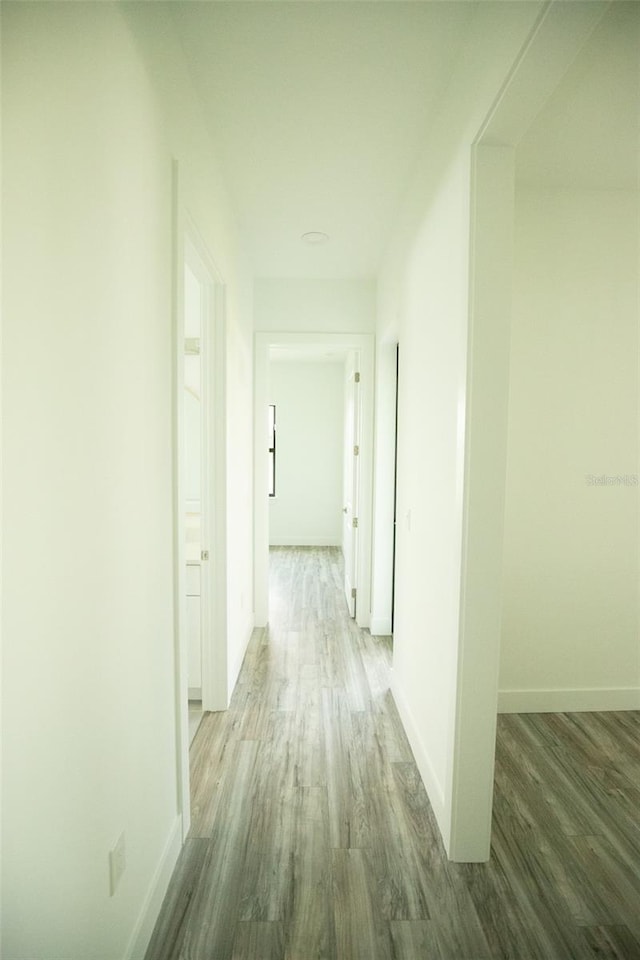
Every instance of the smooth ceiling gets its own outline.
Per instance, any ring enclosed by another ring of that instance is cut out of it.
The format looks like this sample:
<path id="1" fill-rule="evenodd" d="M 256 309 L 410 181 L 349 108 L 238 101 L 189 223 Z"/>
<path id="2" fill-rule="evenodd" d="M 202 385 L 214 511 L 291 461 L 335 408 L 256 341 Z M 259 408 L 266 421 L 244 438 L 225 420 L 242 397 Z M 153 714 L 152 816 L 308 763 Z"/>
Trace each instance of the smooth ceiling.
<path id="1" fill-rule="evenodd" d="M 520 143 L 517 155 L 517 176 L 521 182 L 551 187 L 593 189 L 638 190 L 640 179 L 640 4 L 634 1 L 613 3 Z"/>
<path id="2" fill-rule="evenodd" d="M 331 2 L 327 0 L 304 2 L 193 2 L 185 0 L 168 4 L 214 142 L 256 278 L 375 278 L 417 160 L 428 146 L 430 122 L 444 91 L 471 43 L 476 51 L 495 28 L 496 5 L 489 0 L 429 2 Z M 637 187 L 639 3 L 614 2 L 523 140 L 518 156 L 518 177 L 524 181 L 622 188 Z M 306 231 L 324 231 L 331 237 L 325 245 L 307 246 L 299 239 Z M 498 2 L 500 17 L 506 19 L 520 3 Z"/>
<path id="3" fill-rule="evenodd" d="M 416 155 L 428 128 L 429 117 L 456 65 L 468 28 L 482 5 L 473 3 L 371 2 L 261 2 L 201 3 L 172 3 L 172 13 L 219 155 L 224 173 L 257 277 L 375 277 Z M 328 232 L 331 241 L 315 248 L 303 245 L 299 237 L 306 231 Z"/>

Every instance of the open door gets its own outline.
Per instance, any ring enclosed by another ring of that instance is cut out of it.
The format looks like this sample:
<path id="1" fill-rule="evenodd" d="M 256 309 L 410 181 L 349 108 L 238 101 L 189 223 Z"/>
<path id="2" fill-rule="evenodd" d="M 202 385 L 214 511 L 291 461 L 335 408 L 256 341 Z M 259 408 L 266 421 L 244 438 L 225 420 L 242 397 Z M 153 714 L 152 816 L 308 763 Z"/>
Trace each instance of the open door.
<path id="1" fill-rule="evenodd" d="M 191 738 L 202 715 L 203 698 L 202 639 L 209 631 L 208 578 L 203 575 L 203 565 L 208 557 L 209 481 L 208 445 L 206 441 L 209 420 L 207 398 L 208 337 L 207 332 L 209 305 L 209 279 L 190 245 L 186 243 L 184 269 L 184 379 L 181 446 L 183 486 L 182 504 L 184 529 L 185 587 L 183 598 L 186 616 L 189 716 Z"/>
<path id="2" fill-rule="evenodd" d="M 360 387 L 359 354 L 353 350 L 348 356 L 345 367 L 346 372 L 345 395 L 345 429 L 344 486 L 343 535 L 342 542 L 344 561 L 344 579 L 346 599 L 351 617 L 355 618 L 357 601 L 358 541 L 358 519 L 360 445 Z"/>

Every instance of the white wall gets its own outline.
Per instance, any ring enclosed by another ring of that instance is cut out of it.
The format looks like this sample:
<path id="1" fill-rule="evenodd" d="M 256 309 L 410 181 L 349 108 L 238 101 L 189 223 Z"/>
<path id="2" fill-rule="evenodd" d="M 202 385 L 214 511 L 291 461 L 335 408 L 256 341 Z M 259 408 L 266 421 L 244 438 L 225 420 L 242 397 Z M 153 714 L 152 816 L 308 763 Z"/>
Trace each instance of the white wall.
<path id="1" fill-rule="evenodd" d="M 374 280 L 327 280 L 261 279 L 256 281 L 254 288 L 254 322 L 256 331 L 291 331 L 310 332 L 366 333 L 374 331 L 376 319 L 376 285 Z"/>
<path id="2" fill-rule="evenodd" d="M 141 958 L 179 843 L 175 721 L 172 505 L 171 202 L 171 101 L 153 81 L 124 14 L 111 4 L 3 4 L 3 407 L 4 415 L 3 612 L 3 947 L 10 960 L 111 960 L 126 956 Z M 250 284 L 243 285 L 225 203 L 207 138 L 198 130 L 175 147 L 193 214 L 220 257 L 229 289 L 230 365 L 235 370 L 229 470 L 250 477 L 251 430 Z M 239 644 L 248 624 L 237 597 L 250 583 L 250 561 L 231 558 L 231 620 Z M 235 479 L 231 506 L 241 515 L 235 549 L 250 554 L 251 498 Z M 125 831 L 127 868 L 115 897 L 109 897 L 108 851 Z M 183 99 L 180 122 L 188 127 L 193 115 Z M 178 100 L 188 89 L 184 83 L 170 92 Z"/>
<path id="3" fill-rule="evenodd" d="M 621 709 L 640 706 L 640 648 L 638 642 L 638 221 L 638 192 L 519 186 L 516 196 L 516 225 L 514 307 L 512 331 L 503 623 L 500 682 L 502 709 L 521 710 Z M 618 478 L 606 486 L 592 479 L 606 476 Z"/>
<path id="4" fill-rule="evenodd" d="M 307 361 L 270 363 L 270 402 L 276 405 L 276 495 L 269 503 L 269 521 L 270 543 L 276 545 L 340 545 L 342 532 L 343 407 L 344 401 L 344 364 Z"/>
<path id="5" fill-rule="evenodd" d="M 185 468 L 185 494 L 189 511 L 200 513 L 201 483 L 201 448 L 202 444 L 201 433 L 202 428 L 201 415 L 202 376 L 200 354 L 184 354 L 184 446 Z M 184 273 L 184 337 L 201 339 L 202 293 L 200 282 L 186 263 Z"/>
<path id="6" fill-rule="evenodd" d="M 447 778 L 449 773 L 456 681 L 462 511 L 461 472 L 463 468 L 464 450 L 460 411 L 464 409 L 467 291 L 465 277 L 468 240 L 469 164 L 466 146 L 451 166 L 429 211 L 429 216 L 415 245 L 404 294 L 406 301 L 400 333 L 402 372 L 399 382 L 399 406 L 396 595 L 394 643 L 394 691 L 435 810 L 447 835 Z"/>
<path id="7" fill-rule="evenodd" d="M 4 348 L 5 466 L 4 559 L 5 703 L 4 953 L 12 958 L 121 957 L 175 819 L 175 759 L 173 710 L 170 345 L 170 174 L 154 97 L 120 17 L 109 7 L 17 6 L 3 10 L 4 78 Z M 123 829 L 126 833 L 128 867 L 118 894 L 109 899 L 107 854 Z"/>
<path id="8" fill-rule="evenodd" d="M 187 511 L 200 514 L 202 456 L 201 455 L 202 439 L 201 435 L 202 427 L 201 407 L 202 385 L 201 359 L 199 354 L 184 353 L 184 448 L 185 496 L 187 503 Z M 184 337 L 201 339 L 202 293 L 200 282 L 186 263 L 184 273 Z"/>
<path id="9" fill-rule="evenodd" d="M 576 710 L 640 708 L 638 518 L 639 427 L 638 320 L 640 262 L 638 136 L 640 105 L 640 10 L 636 4 L 612 4 L 518 145 L 517 158 L 515 265 L 512 336 L 500 707 L 506 710 Z"/>
<path id="10" fill-rule="evenodd" d="M 229 697 L 237 678 L 253 625 L 252 584 L 253 512 L 248 506 L 253 500 L 252 436 L 253 432 L 253 280 L 215 152 L 215 131 L 210 130 L 193 93 L 188 66 L 185 62 L 180 42 L 176 39 L 170 10 L 163 4 L 125 4 L 123 12 L 161 100 L 172 154 L 178 160 L 181 201 L 186 207 L 224 285 L 224 308 L 226 327 L 225 377 L 227 453 L 226 460 L 226 514 L 229 519 L 227 542 L 227 692 Z"/>
<path id="11" fill-rule="evenodd" d="M 508 358 L 509 266 L 513 163 L 510 150 L 536 114 L 605 9 L 602 5 L 550 5 L 542 11 L 531 5 L 483 6 L 482 15 L 500 17 L 500 29 L 483 22 L 482 31 L 494 40 L 494 54 L 477 63 L 472 31 L 447 91 L 384 264 L 379 283 L 379 343 L 398 335 L 402 360 L 399 419 L 397 595 L 393 690 L 449 853 L 456 860 L 486 859 L 489 853 L 493 742 L 497 689 L 504 474 L 503 463 L 506 432 L 506 375 Z M 495 225 L 491 224 L 491 196 L 497 198 Z"/>
<path id="12" fill-rule="evenodd" d="M 458 823 L 452 823 L 458 727 L 464 704 L 459 704 L 461 569 L 465 424 L 466 411 L 471 169 L 470 147 L 535 19 L 538 9 L 527 4 L 503 4 L 482 13 L 496 18 L 494 25 L 478 22 L 477 29 L 494 38 L 493 54 L 479 62 L 472 28 L 433 126 L 379 277 L 378 342 L 399 337 L 401 364 L 399 399 L 398 495 L 393 691 L 447 847 L 458 859 L 478 859 L 478 845 L 473 843 L 453 849 L 454 832 L 463 820 L 465 837 L 472 836 L 475 815 L 472 795 L 457 809 Z"/>

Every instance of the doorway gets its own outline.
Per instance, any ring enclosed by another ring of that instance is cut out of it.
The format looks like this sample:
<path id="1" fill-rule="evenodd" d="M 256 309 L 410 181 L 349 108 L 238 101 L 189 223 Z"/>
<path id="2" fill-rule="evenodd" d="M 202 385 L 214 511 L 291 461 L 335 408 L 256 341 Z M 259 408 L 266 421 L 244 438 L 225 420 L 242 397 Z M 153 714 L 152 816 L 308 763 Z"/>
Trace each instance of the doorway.
<path id="1" fill-rule="evenodd" d="M 226 590 L 226 519 L 225 348 L 225 308 L 223 283 L 200 235 L 188 216 L 184 213 L 178 234 L 179 242 L 176 257 L 177 290 L 174 335 L 174 505 L 176 637 L 176 702 L 180 800 L 183 822 L 183 838 L 188 833 L 190 821 L 189 788 L 189 747 L 204 712 L 227 709 Z"/>
<path id="2" fill-rule="evenodd" d="M 357 357 L 360 377 L 359 388 L 358 419 L 359 437 L 358 466 L 351 502 L 357 497 L 358 510 L 357 523 L 358 548 L 353 553 L 353 580 L 357 585 L 356 621 L 359 626 L 368 627 L 370 623 L 373 429 L 373 336 L 368 334 L 318 334 L 262 332 L 255 335 L 255 413 L 254 459 L 255 465 L 255 500 L 254 605 L 256 626 L 265 626 L 268 621 L 269 501 L 268 491 L 269 471 L 268 422 L 270 357 L 274 351 L 297 351 L 302 355 L 311 356 L 320 352 L 334 352 L 342 358 L 350 356 Z M 355 444 L 351 439 L 351 456 Z M 348 504 L 343 500 L 342 508 Z M 283 443 L 280 435 L 278 443 Z"/>

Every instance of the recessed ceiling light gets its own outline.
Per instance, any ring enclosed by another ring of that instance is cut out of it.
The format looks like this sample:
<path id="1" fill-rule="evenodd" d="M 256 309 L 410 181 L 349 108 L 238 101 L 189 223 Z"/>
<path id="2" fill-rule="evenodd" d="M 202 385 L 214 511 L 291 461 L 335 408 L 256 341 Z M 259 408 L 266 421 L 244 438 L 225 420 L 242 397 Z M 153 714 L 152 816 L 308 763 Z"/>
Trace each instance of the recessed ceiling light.
<path id="1" fill-rule="evenodd" d="M 303 234 L 301 239 L 308 244 L 312 245 L 316 245 L 324 243 L 329 240 L 328 234 L 318 231 L 312 231 Z"/>

